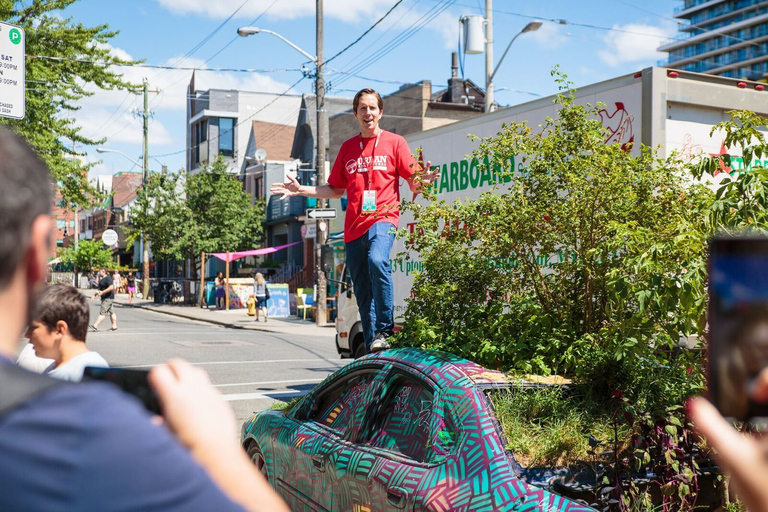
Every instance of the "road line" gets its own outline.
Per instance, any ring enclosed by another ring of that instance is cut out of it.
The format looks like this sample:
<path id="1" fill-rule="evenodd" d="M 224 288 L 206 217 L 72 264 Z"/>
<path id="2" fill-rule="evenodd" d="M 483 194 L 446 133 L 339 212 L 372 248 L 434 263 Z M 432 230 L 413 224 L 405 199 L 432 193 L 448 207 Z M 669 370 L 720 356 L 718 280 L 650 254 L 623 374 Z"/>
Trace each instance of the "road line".
<path id="1" fill-rule="evenodd" d="M 214 385 L 214 387 L 220 388 L 223 387 L 252 386 L 257 386 L 271 384 L 278 384 L 301 383 L 318 383 L 325 379 L 296 379 L 294 380 L 268 381 L 239 383 L 223 384 Z"/>
<path id="2" fill-rule="evenodd" d="M 201 362 L 190 363 L 196 366 L 216 365 L 237 364 L 254 364 L 277 363 L 306 362 L 321 362 L 324 364 L 338 364 L 339 369 L 346 364 L 319 358 L 312 359 L 292 359 L 270 360 L 231 361 Z M 122 368 L 150 368 L 164 364 L 165 363 L 157 363 L 159 364 L 143 365 L 122 366 Z"/>
<path id="3" fill-rule="evenodd" d="M 285 391 L 281 392 L 259 393 L 253 393 L 231 394 L 223 395 L 223 399 L 226 401 L 252 400 L 257 399 L 274 399 L 278 396 L 300 396 L 306 394 L 306 391 Z"/>

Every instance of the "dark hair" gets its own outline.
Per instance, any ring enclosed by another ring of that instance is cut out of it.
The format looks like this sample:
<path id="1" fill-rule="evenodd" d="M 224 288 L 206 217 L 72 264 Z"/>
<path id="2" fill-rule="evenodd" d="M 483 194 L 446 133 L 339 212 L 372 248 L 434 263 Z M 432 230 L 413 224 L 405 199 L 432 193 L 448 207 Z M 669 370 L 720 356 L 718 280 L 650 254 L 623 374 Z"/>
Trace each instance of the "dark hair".
<path id="1" fill-rule="evenodd" d="M 4 128 L 0 128 L 0 290 L 4 289 L 10 281 L 25 253 L 25 248 L 29 240 L 32 224 L 38 216 L 50 213 L 52 194 L 51 176 L 46 166 L 19 136 Z"/>
<path id="2" fill-rule="evenodd" d="M 373 95 L 376 97 L 379 109 L 379 110 L 383 110 L 383 100 L 379 93 L 374 90 L 370 88 L 365 88 L 357 92 L 353 100 L 353 113 L 357 114 L 357 111 L 360 99 L 363 95 Z"/>
<path id="3" fill-rule="evenodd" d="M 89 319 L 89 308 L 86 298 L 73 286 L 62 284 L 53 284 L 45 288 L 38 298 L 32 319 L 40 322 L 50 330 L 54 329 L 58 321 L 63 321 L 67 323 L 70 335 L 73 339 L 84 342 L 86 338 Z"/>

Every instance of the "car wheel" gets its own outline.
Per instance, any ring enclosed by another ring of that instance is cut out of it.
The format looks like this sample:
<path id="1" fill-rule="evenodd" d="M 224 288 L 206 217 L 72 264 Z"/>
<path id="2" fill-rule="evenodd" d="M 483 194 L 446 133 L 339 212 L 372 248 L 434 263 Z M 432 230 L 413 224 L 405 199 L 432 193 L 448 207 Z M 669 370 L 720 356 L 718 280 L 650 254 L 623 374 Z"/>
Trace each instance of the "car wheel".
<path id="1" fill-rule="evenodd" d="M 261 450 L 255 442 L 250 444 L 247 451 L 249 457 L 253 463 L 264 477 L 269 482 L 268 472 L 267 471 L 266 460 Z"/>
<path id="2" fill-rule="evenodd" d="M 366 354 L 365 344 L 360 335 L 360 337 L 359 341 L 358 341 L 355 346 L 353 356 L 356 359 L 362 357 Z"/>

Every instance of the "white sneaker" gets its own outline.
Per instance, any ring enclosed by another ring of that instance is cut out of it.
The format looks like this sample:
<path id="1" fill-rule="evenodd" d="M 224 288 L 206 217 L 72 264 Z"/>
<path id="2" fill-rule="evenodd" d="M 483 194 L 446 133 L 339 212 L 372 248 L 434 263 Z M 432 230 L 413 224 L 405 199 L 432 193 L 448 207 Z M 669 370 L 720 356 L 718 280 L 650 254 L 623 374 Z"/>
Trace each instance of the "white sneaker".
<path id="1" fill-rule="evenodd" d="M 371 345 L 370 352 L 376 352 L 384 350 L 391 348 L 390 347 L 389 343 L 388 343 L 384 334 L 380 333 L 375 338 Z"/>

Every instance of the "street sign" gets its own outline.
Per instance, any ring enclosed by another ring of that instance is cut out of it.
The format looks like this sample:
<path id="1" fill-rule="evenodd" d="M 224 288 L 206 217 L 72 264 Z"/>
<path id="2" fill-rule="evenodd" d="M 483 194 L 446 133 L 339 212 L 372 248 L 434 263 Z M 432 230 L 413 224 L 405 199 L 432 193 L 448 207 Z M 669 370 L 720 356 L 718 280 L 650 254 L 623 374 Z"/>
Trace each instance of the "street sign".
<path id="1" fill-rule="evenodd" d="M 316 224 L 304 224 L 300 228 L 301 235 L 303 239 L 312 239 L 316 238 Z"/>
<path id="2" fill-rule="evenodd" d="M 108 229 L 103 232 L 102 236 L 102 240 L 104 244 L 110 247 L 117 244 L 118 240 L 118 235 L 116 231 L 112 229 Z"/>
<path id="3" fill-rule="evenodd" d="M 0 117 L 5 117 L 17 119 L 23 119 L 25 115 L 25 35 L 24 30 L 20 27 L 0 22 Z"/>
<path id="4" fill-rule="evenodd" d="M 332 208 L 325 208 L 321 209 L 307 209 L 306 214 L 307 218 L 312 219 L 325 219 L 336 218 L 337 214 L 336 210 Z"/>

